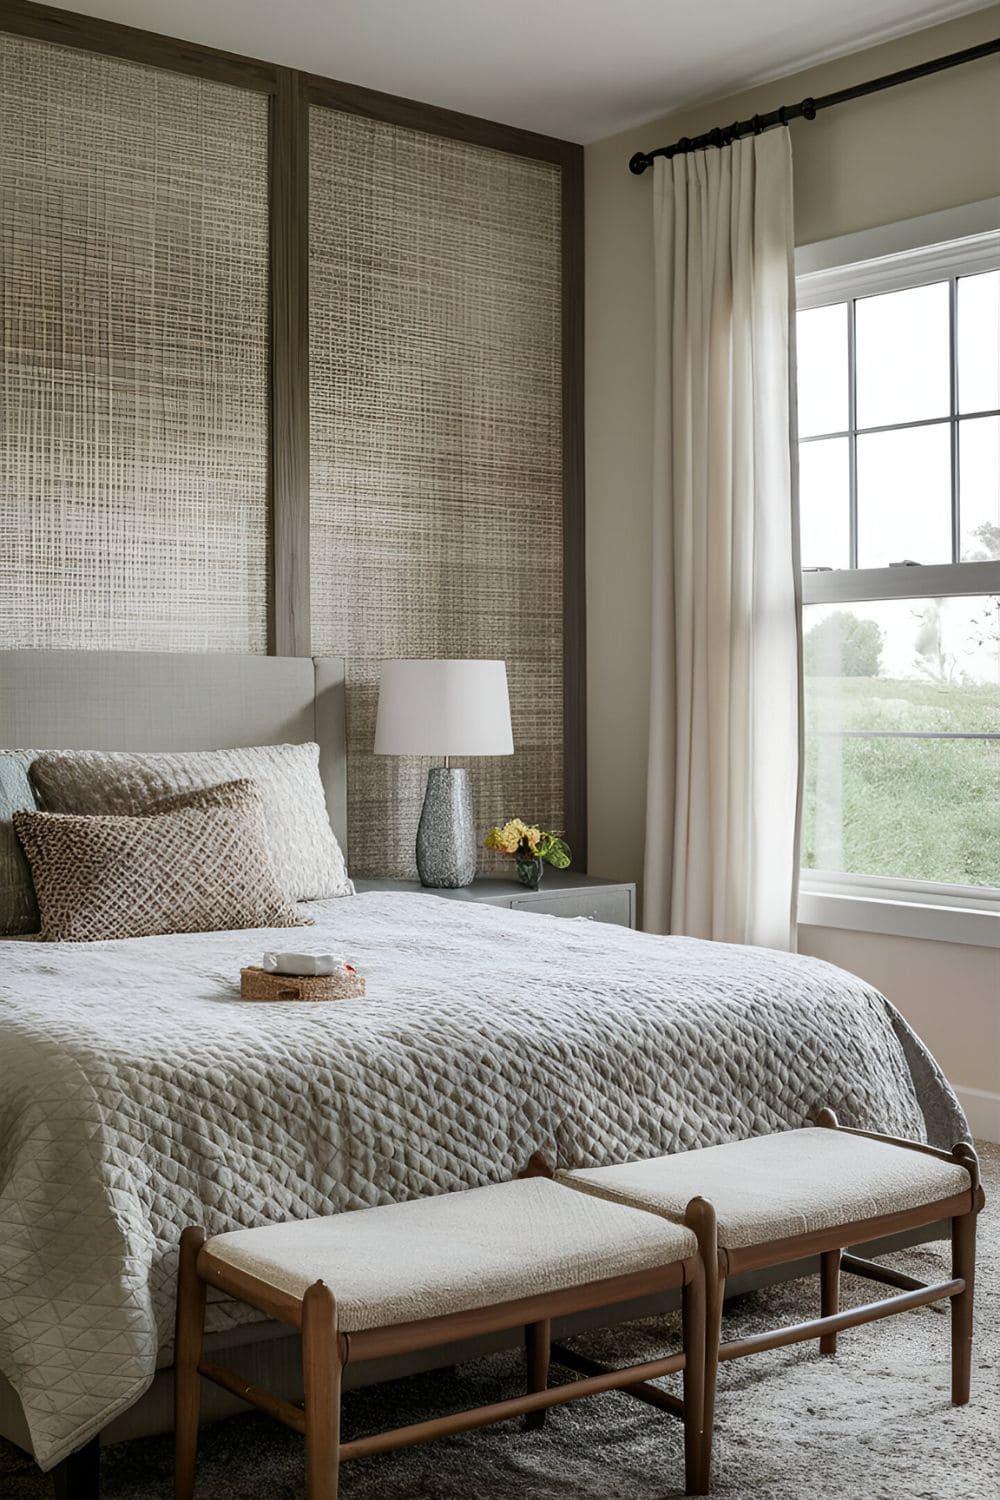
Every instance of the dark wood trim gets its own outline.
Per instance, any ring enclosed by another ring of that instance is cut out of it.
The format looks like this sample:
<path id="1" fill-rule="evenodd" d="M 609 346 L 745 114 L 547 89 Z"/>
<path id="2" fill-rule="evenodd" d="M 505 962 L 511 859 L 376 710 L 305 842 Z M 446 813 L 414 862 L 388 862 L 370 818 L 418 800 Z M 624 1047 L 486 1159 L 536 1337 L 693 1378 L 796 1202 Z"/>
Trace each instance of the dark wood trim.
<path id="1" fill-rule="evenodd" d="M 563 761 L 565 830 L 577 868 L 588 868 L 587 695 L 584 406 L 584 205 L 583 148 L 574 146 L 563 161 L 561 176 L 562 234 L 562 395 L 563 543 Z"/>
<path id="2" fill-rule="evenodd" d="M 271 522 L 271 568 L 269 649 L 274 655 L 311 655 L 310 556 L 308 221 L 308 107 L 301 74 L 281 67 L 277 72 L 277 89 L 270 102 L 269 160 L 270 228 L 270 361 L 269 470 Z"/>
<path id="3" fill-rule="evenodd" d="M 270 92 L 274 90 L 277 70 L 274 65 L 139 28 L 23 0 L 0 0 L 0 31 L 150 66 L 162 68 L 257 91 Z"/>
<path id="4" fill-rule="evenodd" d="M 579 153 L 582 158 L 582 148 L 572 143 L 508 125 L 309 73 L 304 77 L 310 103 L 361 116 L 382 122 L 517 155 L 562 165 Z"/>

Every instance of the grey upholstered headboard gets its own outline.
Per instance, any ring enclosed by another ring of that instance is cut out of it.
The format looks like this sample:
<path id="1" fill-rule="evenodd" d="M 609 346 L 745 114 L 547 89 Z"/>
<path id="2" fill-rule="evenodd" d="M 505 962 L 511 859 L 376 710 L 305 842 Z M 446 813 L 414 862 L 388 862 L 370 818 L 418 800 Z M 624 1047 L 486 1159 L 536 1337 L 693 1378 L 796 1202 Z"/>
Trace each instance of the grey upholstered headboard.
<path id="1" fill-rule="evenodd" d="M 346 855 L 346 757 L 344 663 L 342 659 L 218 654 L 26 650 L 0 651 L 0 747 L 29 749 L 190 750 L 315 741 L 320 745 L 320 766 L 331 823 Z"/>

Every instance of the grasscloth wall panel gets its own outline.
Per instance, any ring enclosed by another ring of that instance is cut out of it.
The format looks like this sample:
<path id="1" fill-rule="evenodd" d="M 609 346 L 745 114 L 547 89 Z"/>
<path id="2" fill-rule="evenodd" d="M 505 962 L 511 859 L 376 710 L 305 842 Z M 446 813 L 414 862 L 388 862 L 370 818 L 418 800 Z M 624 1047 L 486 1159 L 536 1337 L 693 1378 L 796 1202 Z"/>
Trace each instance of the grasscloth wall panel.
<path id="1" fill-rule="evenodd" d="M 0 389 L 0 633 L 6 646 L 265 651 L 267 645 L 268 537 L 267 463 L 268 203 L 266 96 L 221 84 L 9 36 L 0 36 L 0 256 L 3 263 Z"/>
<path id="2" fill-rule="evenodd" d="M 349 676 L 349 829 L 353 870 L 408 875 L 428 762 L 372 755 L 378 663 L 389 656 L 503 657 L 508 663 L 516 755 L 472 763 L 479 824 L 517 814 L 560 828 L 563 815 L 562 627 L 561 250 L 560 171 L 556 166 L 318 106 L 310 110 L 310 384 L 312 649 L 346 656 Z"/>

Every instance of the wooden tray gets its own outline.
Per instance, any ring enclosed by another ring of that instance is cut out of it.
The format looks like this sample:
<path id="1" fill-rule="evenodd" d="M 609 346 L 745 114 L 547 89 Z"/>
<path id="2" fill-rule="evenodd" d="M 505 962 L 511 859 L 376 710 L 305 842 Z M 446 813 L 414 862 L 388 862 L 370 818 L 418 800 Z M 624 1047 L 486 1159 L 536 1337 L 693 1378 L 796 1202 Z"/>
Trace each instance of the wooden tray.
<path id="1" fill-rule="evenodd" d="M 313 976 L 292 976 L 268 972 L 257 966 L 241 968 L 241 998 L 250 1001 L 322 1001 L 361 997 L 365 995 L 365 979 L 359 974 L 340 974 Z"/>

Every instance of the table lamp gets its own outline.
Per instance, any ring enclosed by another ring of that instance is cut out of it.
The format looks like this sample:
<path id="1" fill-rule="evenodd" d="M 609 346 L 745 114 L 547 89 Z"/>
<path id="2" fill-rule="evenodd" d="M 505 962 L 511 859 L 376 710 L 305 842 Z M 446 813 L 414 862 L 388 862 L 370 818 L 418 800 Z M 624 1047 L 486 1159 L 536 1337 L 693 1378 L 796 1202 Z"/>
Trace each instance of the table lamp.
<path id="1" fill-rule="evenodd" d="M 417 835 L 416 862 L 422 885 L 434 888 L 459 888 L 470 884 L 475 876 L 477 845 L 468 770 L 450 765 L 451 757 L 513 754 L 513 744 L 505 662 L 490 660 L 461 660 L 393 659 L 382 663 L 375 737 L 374 753 L 442 757 L 445 764 L 430 769 Z"/>

